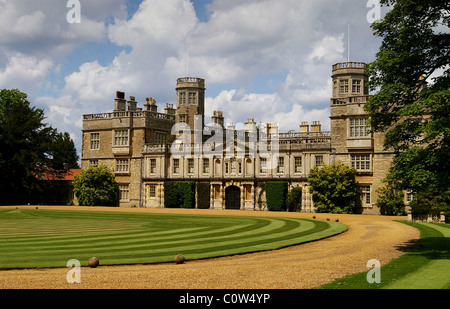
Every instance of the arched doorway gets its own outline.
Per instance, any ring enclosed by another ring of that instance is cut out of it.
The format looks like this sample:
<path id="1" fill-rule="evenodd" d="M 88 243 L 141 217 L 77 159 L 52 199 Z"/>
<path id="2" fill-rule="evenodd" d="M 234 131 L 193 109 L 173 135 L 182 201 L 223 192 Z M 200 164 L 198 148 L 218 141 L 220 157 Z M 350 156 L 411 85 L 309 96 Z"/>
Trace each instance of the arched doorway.
<path id="1" fill-rule="evenodd" d="M 226 188 L 225 193 L 225 200 L 226 198 L 225 208 L 228 209 L 238 210 L 241 208 L 240 201 L 240 188 L 236 186 L 230 186 Z"/>

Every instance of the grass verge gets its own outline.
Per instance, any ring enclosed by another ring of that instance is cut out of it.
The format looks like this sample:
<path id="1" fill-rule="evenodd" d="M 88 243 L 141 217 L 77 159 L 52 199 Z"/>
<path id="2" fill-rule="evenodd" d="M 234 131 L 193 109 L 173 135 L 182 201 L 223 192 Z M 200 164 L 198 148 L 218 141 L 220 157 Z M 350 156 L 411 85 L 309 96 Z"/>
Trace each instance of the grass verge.
<path id="1" fill-rule="evenodd" d="M 369 283 L 367 280 L 367 272 L 361 273 L 348 276 L 334 281 L 319 288 L 322 289 L 446 289 L 450 288 L 450 226 L 444 224 L 420 223 L 399 221 L 417 228 L 420 232 L 420 238 L 409 251 L 397 259 L 381 267 L 381 283 Z"/>

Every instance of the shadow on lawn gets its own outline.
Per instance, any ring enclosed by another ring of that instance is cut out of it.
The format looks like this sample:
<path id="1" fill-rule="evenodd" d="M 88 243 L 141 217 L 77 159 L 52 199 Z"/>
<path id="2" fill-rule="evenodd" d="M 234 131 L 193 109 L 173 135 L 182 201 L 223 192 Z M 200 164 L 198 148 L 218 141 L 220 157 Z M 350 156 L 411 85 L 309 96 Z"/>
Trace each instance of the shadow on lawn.
<path id="1" fill-rule="evenodd" d="M 407 251 L 411 254 L 416 254 L 421 255 L 431 260 L 444 259 L 450 259 L 450 238 L 444 237 L 431 237 L 427 238 L 418 240 L 415 246 Z"/>

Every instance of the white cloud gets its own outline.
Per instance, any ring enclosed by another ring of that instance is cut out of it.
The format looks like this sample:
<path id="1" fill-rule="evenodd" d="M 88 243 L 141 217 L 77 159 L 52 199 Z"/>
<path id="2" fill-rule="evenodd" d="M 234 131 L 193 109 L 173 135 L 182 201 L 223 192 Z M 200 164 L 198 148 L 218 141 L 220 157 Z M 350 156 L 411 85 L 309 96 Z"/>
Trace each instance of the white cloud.
<path id="1" fill-rule="evenodd" d="M 44 84 L 47 78 L 50 74 L 53 67 L 53 62 L 48 59 L 39 59 L 33 56 L 28 56 L 18 53 L 7 57 L 8 61 L 4 69 L 0 69 L 0 88 L 18 88 L 29 95 L 36 94 Z"/>
<path id="2" fill-rule="evenodd" d="M 20 52 L 22 65 L 0 59 L 0 82 L 12 81 L 35 89 L 49 86 L 44 82 L 52 69 L 60 73 L 60 58 L 85 42 L 107 40 L 127 50 L 119 54 L 109 63 L 99 60 L 82 63 L 76 70 L 60 77 L 65 82 L 53 96 L 42 96 L 36 102 L 47 107 L 50 120 L 73 134 L 79 134 L 82 114 L 112 111 L 115 90 L 125 91 L 129 95 L 134 95 L 142 105 L 146 96 L 155 97 L 161 109 L 165 101 L 174 103 L 176 78 L 187 74 L 186 42 L 189 42 L 189 75 L 206 78 L 207 87 L 217 89 L 224 85 L 222 92 L 212 93 L 207 89 L 206 110 L 210 117 L 213 110 L 223 110 L 227 121 L 238 123 L 250 118 L 263 122 L 278 122 L 282 130 L 297 130 L 301 121 L 320 121 L 326 126 L 329 114 L 329 99 L 331 95 L 331 67 L 335 62 L 346 61 L 346 33 L 348 23 L 353 23 L 353 52 L 355 61 L 368 61 L 379 44 L 373 38 L 366 19 L 367 9 L 365 2 L 357 4 L 352 0 L 279 0 L 215 0 L 207 6 L 211 13 L 208 22 L 200 22 L 196 17 L 193 4 L 187 0 L 143 0 L 134 16 L 126 16 L 125 0 L 82 1 L 82 24 L 68 24 L 65 19 L 67 13 L 66 2 L 58 0 L 0 0 L 0 54 L 12 50 Z M 265 75 L 277 77 L 267 88 L 259 92 L 253 81 Z M 19 68 L 29 69 L 35 67 L 33 74 L 20 73 Z"/>
<path id="3" fill-rule="evenodd" d="M 125 0 L 111 0 L 81 1 L 81 10 L 82 22 L 78 24 L 68 24 L 66 17 L 69 10 L 66 6 L 67 1 L 55 0 L 0 0 L 0 43 L 6 50 L 18 52 L 29 55 L 58 58 L 62 57 L 84 42 L 102 40 L 106 34 L 105 17 L 110 16 L 123 16 L 126 9 L 124 5 Z"/>

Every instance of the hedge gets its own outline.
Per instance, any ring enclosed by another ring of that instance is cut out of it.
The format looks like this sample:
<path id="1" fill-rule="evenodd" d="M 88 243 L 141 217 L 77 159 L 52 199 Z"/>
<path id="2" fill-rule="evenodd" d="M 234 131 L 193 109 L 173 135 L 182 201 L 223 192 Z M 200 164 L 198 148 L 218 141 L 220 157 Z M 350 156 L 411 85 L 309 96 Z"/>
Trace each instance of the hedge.
<path id="1" fill-rule="evenodd" d="M 202 209 L 209 209 L 210 207 L 210 183 L 208 182 L 199 182 L 201 183 L 197 183 L 197 208 Z"/>
<path id="2" fill-rule="evenodd" d="M 195 181 L 164 181 L 164 203 L 166 208 L 195 208 Z"/>
<path id="3" fill-rule="evenodd" d="M 267 206 L 269 211 L 286 211 L 286 198 L 288 190 L 288 181 L 273 181 L 271 182 L 266 182 L 265 185 L 266 196 Z"/>

